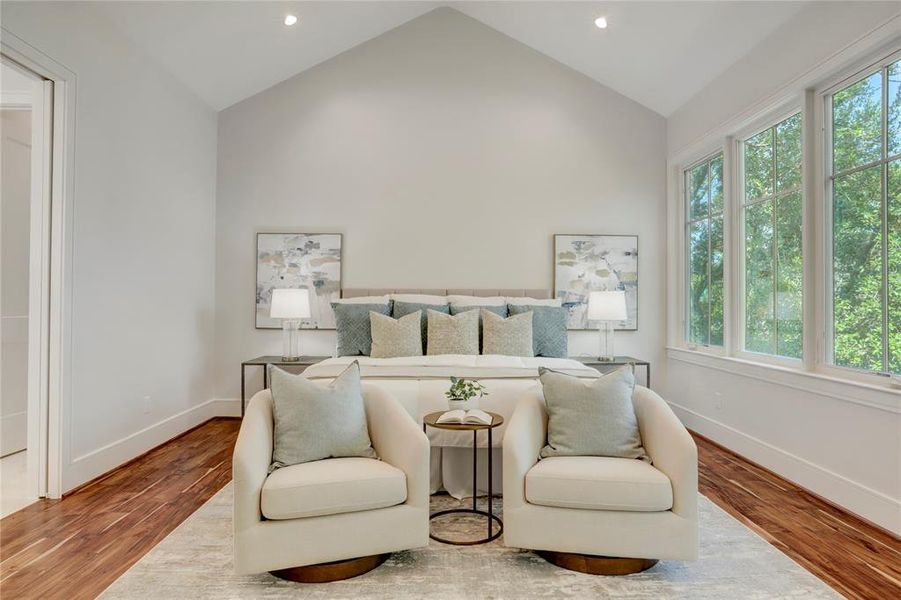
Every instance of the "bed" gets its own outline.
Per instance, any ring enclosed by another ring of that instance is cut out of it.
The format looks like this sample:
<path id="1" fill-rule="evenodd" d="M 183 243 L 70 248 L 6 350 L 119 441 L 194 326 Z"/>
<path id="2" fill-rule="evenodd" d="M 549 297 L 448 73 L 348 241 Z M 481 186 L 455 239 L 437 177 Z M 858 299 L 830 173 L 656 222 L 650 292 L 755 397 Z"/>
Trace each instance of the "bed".
<path id="1" fill-rule="evenodd" d="M 359 362 L 363 380 L 380 386 L 392 393 L 418 424 L 427 413 L 448 409 L 444 392 L 448 389 L 450 376 L 480 380 L 490 394 L 480 400 L 480 408 L 498 413 L 508 421 L 518 401 L 526 395 L 542 397 L 541 386 L 537 379 L 539 367 L 546 367 L 579 377 L 594 378 L 600 375 L 596 370 L 570 359 L 535 357 L 528 358 L 494 355 L 429 355 L 383 359 L 364 356 L 347 356 L 327 359 L 308 368 L 304 374 L 314 380 L 331 380 L 355 360 Z M 443 490 L 458 498 L 472 496 L 472 438 L 470 433 L 429 428 L 428 434 L 432 446 L 431 493 Z M 479 481 L 477 493 L 487 492 L 487 433 L 483 431 L 478 439 Z M 494 431 L 492 452 L 495 466 L 501 464 L 500 452 L 506 423 Z M 501 470 L 494 468 L 494 489 L 501 489 Z"/>

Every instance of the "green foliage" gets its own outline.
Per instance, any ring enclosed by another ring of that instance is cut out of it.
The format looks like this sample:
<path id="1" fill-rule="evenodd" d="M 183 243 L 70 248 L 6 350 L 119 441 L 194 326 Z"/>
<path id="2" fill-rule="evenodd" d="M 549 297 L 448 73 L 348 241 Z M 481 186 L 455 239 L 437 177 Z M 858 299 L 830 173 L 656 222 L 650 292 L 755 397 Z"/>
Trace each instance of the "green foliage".
<path id="1" fill-rule="evenodd" d="M 724 296 L 723 273 L 724 254 L 723 217 L 723 155 L 719 154 L 686 173 L 687 207 L 690 218 L 687 228 L 689 280 L 689 292 L 688 339 L 693 342 L 708 345 L 723 345 L 723 308 Z"/>
<path id="2" fill-rule="evenodd" d="M 802 155 L 800 114 L 796 114 L 744 142 L 745 200 L 744 218 L 745 234 L 745 349 L 754 352 L 802 358 L 802 296 L 803 280 L 801 177 Z"/>
<path id="3" fill-rule="evenodd" d="M 477 381 L 454 377 L 450 377 L 451 386 L 445 393 L 446 397 L 453 400 L 468 400 L 478 395 L 480 398 L 489 395 L 485 387 Z"/>
<path id="4" fill-rule="evenodd" d="M 833 185 L 833 306 L 834 362 L 839 365 L 877 371 L 901 372 L 901 166 L 898 159 L 851 173 L 843 172 L 882 159 L 884 146 L 890 156 L 901 151 L 901 63 L 895 63 L 887 70 L 888 106 L 883 105 L 883 72 L 877 72 L 836 93 L 833 98 L 833 161 L 835 178 Z M 882 138 L 883 111 L 887 111 L 887 139 Z M 883 196 L 883 176 L 888 184 Z"/>

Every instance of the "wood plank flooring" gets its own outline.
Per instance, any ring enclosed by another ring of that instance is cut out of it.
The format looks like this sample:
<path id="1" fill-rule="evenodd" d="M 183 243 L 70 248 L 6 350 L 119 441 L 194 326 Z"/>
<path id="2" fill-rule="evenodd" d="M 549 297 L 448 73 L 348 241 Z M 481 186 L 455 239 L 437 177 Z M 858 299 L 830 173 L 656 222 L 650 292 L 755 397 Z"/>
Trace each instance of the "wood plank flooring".
<path id="1" fill-rule="evenodd" d="M 0 598 L 46 598 L 93 599 L 230 480 L 232 451 L 241 421 L 223 418 L 212 420 L 58 501 L 40 501 L 0 521 Z"/>
<path id="2" fill-rule="evenodd" d="M 214 419 L 59 501 L 41 501 L 0 521 L 0 595 L 4 598 L 94 598 L 231 479 L 231 453 L 239 426 L 237 419 Z M 697 435 L 701 492 L 848 598 L 901 598 L 901 541 L 798 488 L 793 484 L 749 462 Z"/>

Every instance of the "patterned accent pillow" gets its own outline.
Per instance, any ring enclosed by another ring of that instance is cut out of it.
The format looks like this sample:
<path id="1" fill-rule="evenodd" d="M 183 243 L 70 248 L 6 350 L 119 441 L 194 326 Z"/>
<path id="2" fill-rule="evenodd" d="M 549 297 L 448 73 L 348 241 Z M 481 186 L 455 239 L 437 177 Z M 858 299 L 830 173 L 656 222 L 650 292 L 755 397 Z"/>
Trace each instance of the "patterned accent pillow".
<path id="1" fill-rule="evenodd" d="M 529 357 L 533 356 L 532 325 L 533 318 L 531 311 L 505 318 L 487 310 L 482 309 L 481 313 L 483 321 L 483 354 L 496 354 L 501 355 Z"/>
<path id="2" fill-rule="evenodd" d="M 506 304 L 496 305 L 465 305 L 452 303 L 450 306 L 450 313 L 453 315 L 457 315 L 467 311 L 476 310 L 479 314 L 478 324 L 479 328 L 479 336 L 480 348 L 482 347 L 483 341 L 483 322 L 480 309 L 488 310 L 500 316 L 505 317 L 507 316 L 507 308 Z"/>
<path id="3" fill-rule="evenodd" d="M 370 312 L 372 344 L 371 349 L 371 357 L 376 358 L 390 358 L 406 356 L 422 356 L 421 315 L 419 311 L 397 319 L 374 312 Z"/>
<path id="4" fill-rule="evenodd" d="M 435 304 L 412 302 L 398 300 L 393 303 L 392 316 L 396 319 L 418 311 L 421 312 L 421 337 L 423 349 L 427 348 L 427 334 L 428 328 L 427 311 L 432 310 L 444 313 L 449 315 L 449 306 L 446 304 Z"/>
<path id="5" fill-rule="evenodd" d="M 539 453 L 542 458 L 554 456 L 601 456 L 649 460 L 643 448 L 637 419 L 632 400 L 635 383 L 632 367 L 625 367 L 595 379 L 580 378 L 539 367 L 539 376 L 548 413 L 547 444 Z"/>
<path id="6" fill-rule="evenodd" d="M 372 446 L 368 431 L 365 409 L 361 391 L 359 362 L 354 361 L 328 385 L 317 384 L 301 375 L 295 375 L 269 365 L 272 399 L 274 444 L 270 471 L 281 467 L 328 458 L 357 456 L 375 458 L 376 454 Z"/>
<path id="7" fill-rule="evenodd" d="M 390 304 L 360 304 L 330 303 L 336 318 L 337 356 L 370 355 L 372 339 L 371 335 L 370 312 L 375 312 L 386 315 L 390 314 Z"/>
<path id="8" fill-rule="evenodd" d="M 539 305 L 533 306 L 509 305 L 508 308 L 511 315 L 520 314 L 531 311 L 533 315 L 533 350 L 535 356 L 564 358 L 568 356 L 567 310 L 562 307 L 543 306 Z"/>
<path id="9" fill-rule="evenodd" d="M 428 332 L 427 355 L 452 354 L 479 355 L 479 340 L 478 331 L 479 313 L 474 311 L 469 311 L 453 316 L 428 308 Z"/>

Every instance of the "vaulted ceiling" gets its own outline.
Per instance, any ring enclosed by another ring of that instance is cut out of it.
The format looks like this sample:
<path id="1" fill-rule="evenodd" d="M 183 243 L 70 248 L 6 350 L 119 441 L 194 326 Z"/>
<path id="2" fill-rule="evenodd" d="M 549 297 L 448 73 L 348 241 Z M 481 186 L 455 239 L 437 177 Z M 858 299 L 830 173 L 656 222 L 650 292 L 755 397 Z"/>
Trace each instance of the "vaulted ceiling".
<path id="1" fill-rule="evenodd" d="M 449 6 L 549 56 L 667 117 L 808 3 L 791 1 L 695 2 L 514 2 L 492 1 L 441 2 L 415 1 L 355 2 L 191 2 L 152 1 L 148 2 L 96 2 L 95 9 L 194 91 L 214 109 L 220 110 L 438 7 Z M 288 12 L 300 18 L 294 27 L 286 27 L 282 21 Z M 594 18 L 606 15 L 609 25 L 604 31 L 594 26 Z"/>

